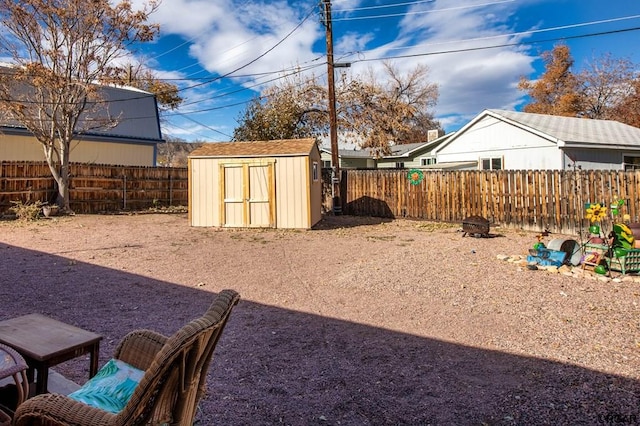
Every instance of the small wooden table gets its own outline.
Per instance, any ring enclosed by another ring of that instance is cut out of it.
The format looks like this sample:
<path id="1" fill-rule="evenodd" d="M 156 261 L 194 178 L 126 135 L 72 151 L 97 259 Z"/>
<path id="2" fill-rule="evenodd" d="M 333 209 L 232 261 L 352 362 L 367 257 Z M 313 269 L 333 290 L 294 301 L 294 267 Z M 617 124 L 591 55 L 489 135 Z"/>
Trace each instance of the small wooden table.
<path id="1" fill-rule="evenodd" d="M 0 342 L 12 347 L 22 355 L 29 366 L 28 375 L 29 381 L 33 381 L 33 370 L 37 371 L 36 394 L 47 393 L 48 373 L 50 367 L 72 359 L 87 353 L 90 353 L 90 363 L 89 378 L 93 377 L 97 373 L 98 367 L 99 345 L 102 336 L 56 320 L 40 314 L 29 314 L 0 322 Z"/>

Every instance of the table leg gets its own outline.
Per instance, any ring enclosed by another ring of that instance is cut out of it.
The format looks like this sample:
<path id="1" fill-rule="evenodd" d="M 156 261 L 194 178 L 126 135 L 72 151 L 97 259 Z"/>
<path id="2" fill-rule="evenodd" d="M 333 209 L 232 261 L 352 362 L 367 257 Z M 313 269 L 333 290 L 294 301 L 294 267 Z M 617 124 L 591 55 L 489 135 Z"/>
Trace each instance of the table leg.
<path id="1" fill-rule="evenodd" d="M 36 395 L 47 393 L 48 383 L 48 366 L 44 364 L 39 364 L 37 367 Z"/>
<path id="2" fill-rule="evenodd" d="M 91 347 L 90 356 L 90 365 L 89 378 L 91 378 L 97 374 L 98 368 L 99 346 L 99 341 L 98 341 Z"/>

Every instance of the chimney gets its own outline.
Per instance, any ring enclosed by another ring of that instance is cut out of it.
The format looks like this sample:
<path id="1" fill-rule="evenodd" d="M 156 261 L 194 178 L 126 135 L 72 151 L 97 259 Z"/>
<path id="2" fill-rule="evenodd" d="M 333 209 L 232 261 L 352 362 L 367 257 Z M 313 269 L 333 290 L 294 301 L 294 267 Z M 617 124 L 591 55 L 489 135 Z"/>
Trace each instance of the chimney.
<path id="1" fill-rule="evenodd" d="M 444 131 L 439 129 L 433 129 L 427 131 L 427 142 L 430 142 L 444 135 Z"/>

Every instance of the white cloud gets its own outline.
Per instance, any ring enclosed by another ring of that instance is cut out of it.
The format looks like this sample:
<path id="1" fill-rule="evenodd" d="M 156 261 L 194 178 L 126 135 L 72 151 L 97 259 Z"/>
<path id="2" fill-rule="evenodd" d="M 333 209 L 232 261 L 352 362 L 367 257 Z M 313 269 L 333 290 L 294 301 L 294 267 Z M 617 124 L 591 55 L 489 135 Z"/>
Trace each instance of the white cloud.
<path id="1" fill-rule="evenodd" d="M 212 2 L 185 0 L 173 0 L 164 2 L 159 13 L 154 16 L 160 23 L 165 33 L 176 33 L 190 40 L 189 55 L 209 72 L 224 75 L 242 67 L 241 74 L 277 71 L 290 67 L 298 63 L 310 60 L 319 54 L 313 52 L 313 45 L 321 35 L 317 15 L 313 14 L 293 34 L 289 35 L 312 9 L 307 3 L 307 8 L 298 6 L 292 7 L 284 1 L 266 2 L 233 1 L 229 0 Z M 268 51 L 270 52 L 253 63 L 250 63 Z"/>
<path id="2" fill-rule="evenodd" d="M 368 67 L 381 68 L 382 62 L 374 59 L 403 56 L 411 57 L 393 60 L 401 72 L 414 68 L 417 63 L 425 63 L 430 69 L 430 81 L 439 84 L 440 96 L 435 112 L 445 125 L 456 127 L 486 108 L 514 108 L 524 96 L 516 87 L 519 77 L 531 74 L 534 57 L 521 47 L 510 46 L 484 50 L 471 50 L 461 53 L 433 54 L 458 49 L 471 49 L 483 46 L 518 43 L 522 36 L 506 35 L 514 32 L 512 18 L 522 4 L 543 0 L 502 1 L 488 0 L 435 0 L 410 7 L 406 16 L 393 19 L 378 19 L 371 22 L 347 21 L 334 44 L 334 56 L 337 61 L 352 61 L 351 73 L 359 73 Z M 212 74 L 224 75 L 242 67 L 236 74 L 274 72 L 309 63 L 325 52 L 324 28 L 319 21 L 319 4 L 315 2 L 256 2 L 245 0 L 218 0 L 214 2 L 195 0 L 165 0 L 154 17 L 160 23 L 163 34 L 178 34 L 189 43 L 189 57 L 184 60 L 185 72 L 193 60 Z M 355 12 L 350 10 L 364 4 L 357 0 L 334 0 L 335 16 L 350 18 Z M 207 94 L 199 90 L 193 95 L 204 100 L 215 88 L 206 85 Z M 314 13 L 290 37 L 286 36 L 310 12 Z M 254 80 L 241 79 L 240 83 L 249 86 Z M 270 49 L 268 54 L 245 67 Z M 360 52 L 347 57 L 340 56 L 352 52 Z M 371 13 L 385 13 L 375 10 Z"/>
<path id="3" fill-rule="evenodd" d="M 398 26 L 398 37 L 393 41 L 363 53 L 367 59 L 391 57 L 405 57 L 393 60 L 400 69 L 408 70 L 420 63 L 426 64 L 430 69 L 429 79 L 439 85 L 440 95 L 435 111 L 447 127 L 456 127 L 486 108 L 499 108 L 512 109 L 520 102 L 524 94 L 517 89 L 517 83 L 521 76 L 529 75 L 532 70 L 533 56 L 518 46 L 508 46 L 489 49 L 478 49 L 483 47 L 515 44 L 521 40 L 521 36 L 500 36 L 514 32 L 509 23 L 509 18 L 516 12 L 517 3 L 501 3 L 480 7 L 464 8 L 469 5 L 478 4 L 478 1 L 456 2 L 453 8 L 450 1 L 434 0 L 434 1 L 411 8 Z M 369 62 L 373 67 L 380 67 L 381 63 Z M 462 49 L 462 53 L 444 53 Z"/>

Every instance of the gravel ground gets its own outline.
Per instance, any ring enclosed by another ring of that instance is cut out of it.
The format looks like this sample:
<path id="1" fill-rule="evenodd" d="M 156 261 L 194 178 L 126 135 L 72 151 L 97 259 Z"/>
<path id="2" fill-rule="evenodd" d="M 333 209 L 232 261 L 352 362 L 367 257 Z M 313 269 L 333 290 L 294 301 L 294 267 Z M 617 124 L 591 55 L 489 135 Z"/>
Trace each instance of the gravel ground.
<path id="1" fill-rule="evenodd" d="M 463 237 L 458 226 L 401 220 L 385 221 L 376 218 L 328 217 L 313 231 L 191 228 L 185 214 L 143 214 L 54 218 L 29 224 L 0 221 L 1 300 L 0 320 L 35 311 L 104 335 L 100 363 L 107 362 L 118 341 L 130 330 L 147 327 L 168 335 L 206 310 L 216 291 L 234 287 L 242 297 L 215 352 L 209 379 L 209 393 L 201 405 L 198 424 L 259 425 L 545 425 L 640 424 L 640 278 L 606 279 L 587 273 L 533 271 L 500 256 L 525 255 L 536 240 L 535 233 L 493 228 L 491 238 Z M 82 358 L 57 366 L 58 371 L 80 383 L 87 379 L 88 361 Z"/>

